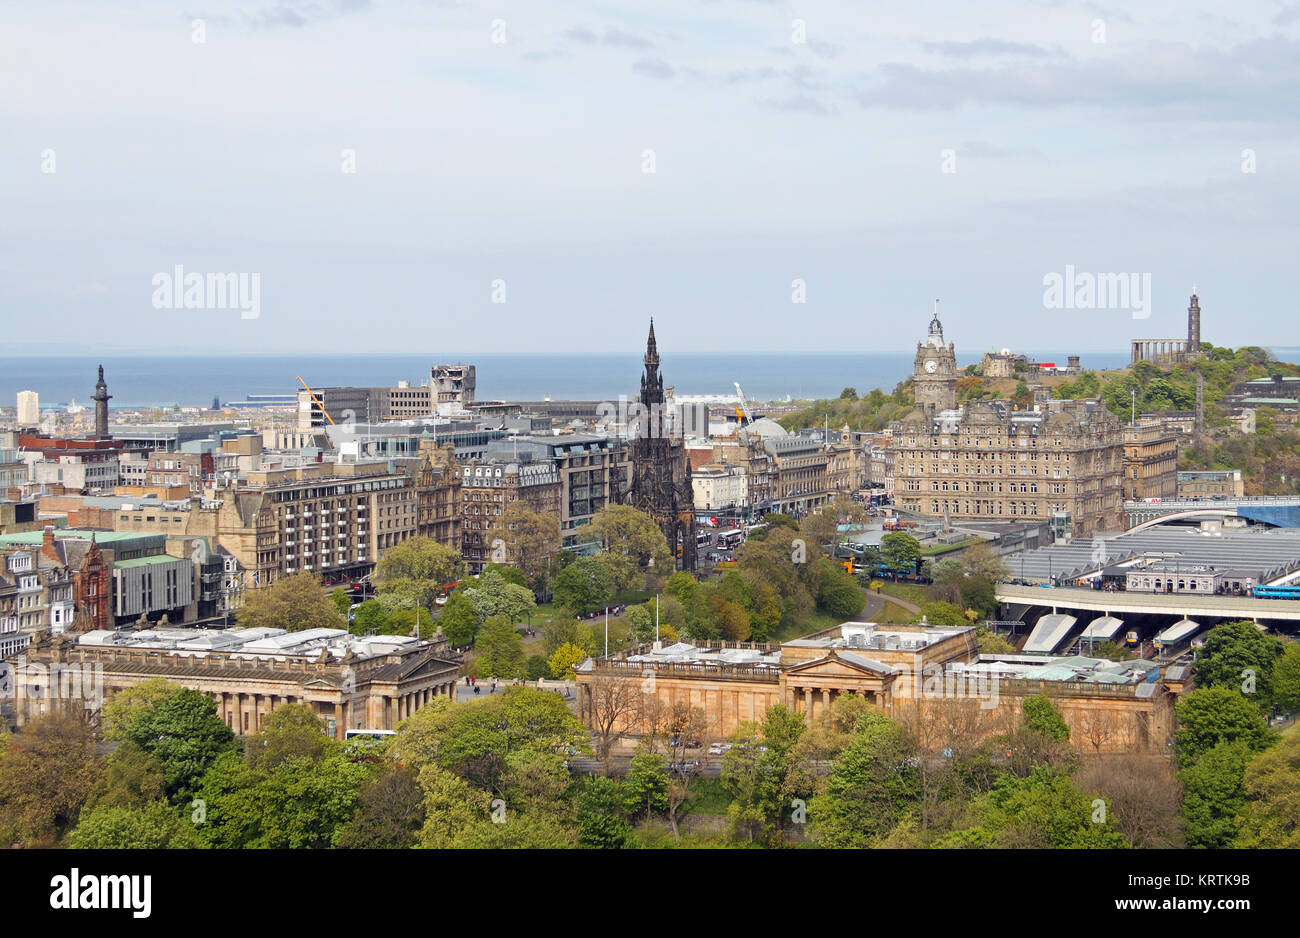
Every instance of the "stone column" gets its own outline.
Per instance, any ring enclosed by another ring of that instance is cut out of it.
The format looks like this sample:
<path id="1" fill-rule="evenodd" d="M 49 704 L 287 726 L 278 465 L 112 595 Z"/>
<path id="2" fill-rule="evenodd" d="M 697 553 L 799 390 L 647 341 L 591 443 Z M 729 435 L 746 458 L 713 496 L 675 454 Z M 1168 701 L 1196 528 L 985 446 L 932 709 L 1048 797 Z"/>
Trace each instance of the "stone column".
<path id="1" fill-rule="evenodd" d="M 342 702 L 336 702 L 334 706 L 335 713 L 336 733 L 336 739 L 343 741 L 346 727 L 346 705 Z"/>

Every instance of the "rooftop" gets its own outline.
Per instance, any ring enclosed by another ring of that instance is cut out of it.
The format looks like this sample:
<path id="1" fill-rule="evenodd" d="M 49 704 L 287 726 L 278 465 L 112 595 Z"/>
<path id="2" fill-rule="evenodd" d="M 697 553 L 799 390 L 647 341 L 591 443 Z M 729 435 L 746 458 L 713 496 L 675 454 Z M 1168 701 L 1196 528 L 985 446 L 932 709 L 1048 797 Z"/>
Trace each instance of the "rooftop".
<path id="1" fill-rule="evenodd" d="M 78 636 L 78 643 L 89 646 L 185 652 L 201 655 L 210 652 L 220 652 L 248 658 L 273 657 L 283 660 L 289 658 L 318 658 L 323 649 L 335 660 L 341 660 L 349 650 L 360 660 L 384 656 L 426 644 L 410 636 L 355 636 L 343 630 L 320 628 L 294 632 L 271 628 L 235 628 L 224 630 L 201 630 L 177 628 L 161 628 L 144 630 L 93 630 Z"/>

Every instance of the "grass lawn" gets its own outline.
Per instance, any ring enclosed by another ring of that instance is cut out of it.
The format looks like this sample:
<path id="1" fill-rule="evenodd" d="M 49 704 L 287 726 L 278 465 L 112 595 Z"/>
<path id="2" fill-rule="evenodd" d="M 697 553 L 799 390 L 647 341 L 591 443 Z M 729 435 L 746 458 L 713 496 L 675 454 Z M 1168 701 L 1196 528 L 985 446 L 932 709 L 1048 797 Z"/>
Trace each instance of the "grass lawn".
<path id="1" fill-rule="evenodd" d="M 879 624 L 890 624 L 895 625 L 908 624 L 915 615 L 897 604 L 886 601 L 877 615 L 875 621 Z"/>
<path id="2" fill-rule="evenodd" d="M 886 581 L 881 589 L 882 593 L 908 601 L 919 606 L 927 601 L 925 597 L 927 587 L 916 584 L 890 582 Z"/>
<path id="3" fill-rule="evenodd" d="M 681 814 L 710 814 L 725 815 L 732 799 L 723 787 L 720 779 L 698 778 L 691 782 L 691 796 L 683 806 Z"/>
<path id="4" fill-rule="evenodd" d="M 931 557 L 962 549 L 968 547 L 981 541 L 979 537 L 972 537 L 956 543 L 927 548 L 922 548 L 921 552 L 923 556 Z"/>

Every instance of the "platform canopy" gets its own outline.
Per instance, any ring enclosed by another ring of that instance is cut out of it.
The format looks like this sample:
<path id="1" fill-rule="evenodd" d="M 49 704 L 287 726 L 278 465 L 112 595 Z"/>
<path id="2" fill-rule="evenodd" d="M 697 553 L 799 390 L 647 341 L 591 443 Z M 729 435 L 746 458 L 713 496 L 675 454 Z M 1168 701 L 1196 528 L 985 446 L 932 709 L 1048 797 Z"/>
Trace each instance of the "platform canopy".
<path id="1" fill-rule="evenodd" d="M 1041 616 L 1022 649 L 1024 652 L 1049 654 L 1054 651 L 1063 641 L 1078 621 L 1076 617 L 1065 614 L 1051 614 Z"/>
<path id="2" fill-rule="evenodd" d="M 1095 619 L 1086 627 L 1081 636 L 1082 639 L 1101 640 L 1109 640 L 1117 634 L 1124 624 L 1122 619 L 1111 616 L 1102 616 Z"/>

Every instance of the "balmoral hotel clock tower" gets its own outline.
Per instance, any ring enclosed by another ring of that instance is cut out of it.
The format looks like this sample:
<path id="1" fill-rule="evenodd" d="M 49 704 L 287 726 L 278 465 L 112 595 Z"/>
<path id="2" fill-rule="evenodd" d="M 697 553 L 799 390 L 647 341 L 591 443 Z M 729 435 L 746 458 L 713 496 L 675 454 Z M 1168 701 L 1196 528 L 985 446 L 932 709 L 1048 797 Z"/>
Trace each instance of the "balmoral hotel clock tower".
<path id="1" fill-rule="evenodd" d="M 925 341 L 918 344 L 914 368 L 915 403 L 919 406 L 929 408 L 934 412 L 954 409 L 956 405 L 956 395 L 957 369 L 954 346 L 949 342 L 945 347 L 942 326 L 937 316 L 937 299 L 935 313 L 930 323 L 928 335 Z"/>

